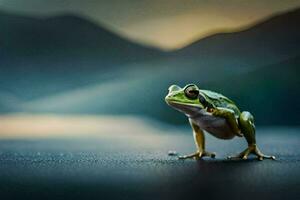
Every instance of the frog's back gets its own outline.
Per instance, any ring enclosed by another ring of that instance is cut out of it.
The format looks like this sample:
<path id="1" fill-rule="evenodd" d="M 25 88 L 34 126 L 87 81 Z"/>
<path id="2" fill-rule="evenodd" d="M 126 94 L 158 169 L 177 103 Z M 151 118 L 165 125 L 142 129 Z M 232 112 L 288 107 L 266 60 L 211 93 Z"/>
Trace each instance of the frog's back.
<path id="1" fill-rule="evenodd" d="M 219 107 L 226 108 L 230 109 L 234 111 L 236 116 L 238 117 L 240 113 L 239 109 L 233 101 L 227 97 L 219 93 L 213 91 L 207 90 L 200 90 L 200 92 L 208 97 L 213 103 L 216 107 Z"/>

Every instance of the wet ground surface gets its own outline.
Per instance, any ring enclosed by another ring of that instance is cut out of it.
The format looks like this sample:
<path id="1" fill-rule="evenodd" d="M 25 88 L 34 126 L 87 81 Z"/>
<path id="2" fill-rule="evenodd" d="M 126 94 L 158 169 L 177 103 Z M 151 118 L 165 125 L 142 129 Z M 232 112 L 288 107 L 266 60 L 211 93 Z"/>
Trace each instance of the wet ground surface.
<path id="1" fill-rule="evenodd" d="M 259 146 L 264 153 L 277 156 L 277 161 L 267 160 L 261 161 L 251 158 L 246 161 L 228 161 L 224 157 L 244 150 L 246 144 L 242 138 L 236 138 L 229 141 L 220 140 L 207 136 L 207 149 L 217 153 L 216 159 L 206 158 L 202 160 L 179 160 L 174 156 L 168 156 L 168 150 L 175 150 L 181 153 L 191 153 L 194 149 L 192 135 L 188 132 L 184 134 L 169 134 L 153 136 L 149 135 L 142 135 L 138 137 L 121 137 L 58 139 L 26 140 L 17 139 L 11 140 L 0 140 L 0 193 L 1 199 L 190 199 L 194 198 L 203 199 L 300 199 L 300 129 L 279 129 L 260 129 L 257 134 Z"/>

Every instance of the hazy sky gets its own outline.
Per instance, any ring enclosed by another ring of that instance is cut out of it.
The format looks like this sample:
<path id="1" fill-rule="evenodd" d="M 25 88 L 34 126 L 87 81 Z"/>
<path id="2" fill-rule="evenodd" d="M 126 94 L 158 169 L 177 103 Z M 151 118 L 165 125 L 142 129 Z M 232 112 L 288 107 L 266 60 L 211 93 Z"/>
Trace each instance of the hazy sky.
<path id="1" fill-rule="evenodd" d="M 251 24 L 258 20 L 269 16 L 275 13 L 286 11 L 300 6 L 300 0 L 252 0 L 250 1 L 244 0 L 148 0 L 0 0 L 0 9 L 2 10 L 40 16 L 54 15 L 67 12 L 76 13 L 86 16 L 118 33 L 137 41 L 167 49 L 178 48 L 218 30 L 237 28 Z"/>

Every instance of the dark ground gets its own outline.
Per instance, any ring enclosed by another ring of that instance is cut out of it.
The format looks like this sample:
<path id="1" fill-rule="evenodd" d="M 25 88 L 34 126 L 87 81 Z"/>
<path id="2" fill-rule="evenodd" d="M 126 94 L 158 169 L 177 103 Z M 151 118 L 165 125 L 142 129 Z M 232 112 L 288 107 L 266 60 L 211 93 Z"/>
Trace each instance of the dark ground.
<path id="1" fill-rule="evenodd" d="M 299 148 L 300 140 L 300 129 L 260 129 L 257 134 L 260 148 L 265 153 L 274 155 L 278 158 L 275 162 L 271 160 L 259 161 L 252 159 L 245 161 L 229 161 L 224 159 L 225 156 L 241 151 L 245 146 L 244 140 L 238 138 L 228 141 L 219 140 L 208 136 L 207 150 L 217 151 L 217 159 L 191 160 L 182 161 L 167 155 L 168 150 L 173 149 L 185 153 L 191 153 L 194 149 L 193 142 L 191 134 L 160 135 L 155 137 L 147 136 L 114 139 L 114 137 L 82 139 L 77 138 L 71 139 L 17 140 L 0 140 L 0 199 L 135 199 L 192 199 L 192 196 L 196 199 L 300 199 L 300 152 Z"/>

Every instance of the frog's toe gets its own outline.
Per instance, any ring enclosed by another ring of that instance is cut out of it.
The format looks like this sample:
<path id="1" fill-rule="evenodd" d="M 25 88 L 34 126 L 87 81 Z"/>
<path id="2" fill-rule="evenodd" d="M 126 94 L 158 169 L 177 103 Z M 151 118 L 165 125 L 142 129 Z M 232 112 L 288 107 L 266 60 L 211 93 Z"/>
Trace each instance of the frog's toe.
<path id="1" fill-rule="evenodd" d="M 183 159 L 196 158 L 200 157 L 199 154 L 201 153 L 198 152 L 196 152 L 188 155 L 178 156 L 178 159 Z"/>
<path id="2" fill-rule="evenodd" d="M 249 148 L 246 149 L 240 153 L 236 155 L 232 156 L 229 156 L 226 158 L 231 159 L 241 159 L 246 160 L 247 159 L 250 152 Z"/>
<path id="3" fill-rule="evenodd" d="M 244 160 L 247 160 L 248 158 L 249 157 L 245 155 L 241 158 Z"/>
<path id="4" fill-rule="evenodd" d="M 249 145 L 249 147 L 239 154 L 235 156 L 229 156 L 226 158 L 231 159 L 241 159 L 245 160 L 247 159 L 249 154 L 251 154 L 251 153 L 256 155 L 258 159 L 258 160 L 262 161 L 264 159 L 270 159 L 275 160 L 275 156 L 272 156 L 266 155 L 262 153 L 261 152 L 256 145 Z"/>
<path id="5" fill-rule="evenodd" d="M 259 160 L 262 161 L 264 159 L 270 159 L 275 160 L 275 156 L 266 155 L 261 152 L 256 145 L 254 152 L 255 155 L 257 155 Z"/>
<path id="6" fill-rule="evenodd" d="M 186 155 L 182 155 L 184 156 L 178 156 L 178 159 L 185 159 L 190 158 Z"/>
<path id="7" fill-rule="evenodd" d="M 178 156 L 179 159 L 186 159 L 191 158 L 196 159 L 200 159 L 204 157 L 209 157 L 214 158 L 216 157 L 216 153 L 214 152 L 210 152 L 205 151 L 201 152 L 196 152 L 189 155 Z"/>
<path id="8" fill-rule="evenodd" d="M 269 159 L 276 160 L 275 156 L 272 156 L 264 155 L 262 156 L 258 156 L 258 160 L 262 161 L 264 159 Z"/>

